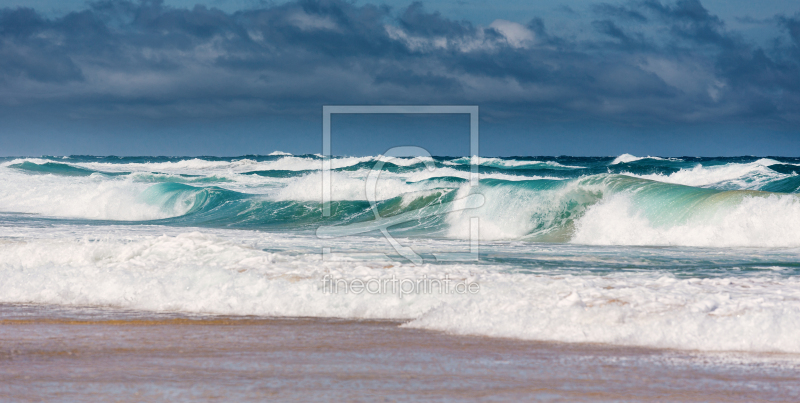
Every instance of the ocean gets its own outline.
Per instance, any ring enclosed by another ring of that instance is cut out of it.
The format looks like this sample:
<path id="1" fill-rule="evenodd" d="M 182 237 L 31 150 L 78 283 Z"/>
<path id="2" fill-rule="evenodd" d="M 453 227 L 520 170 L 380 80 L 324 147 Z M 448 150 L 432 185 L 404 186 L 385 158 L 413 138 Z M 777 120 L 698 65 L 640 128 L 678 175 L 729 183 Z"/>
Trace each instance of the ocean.
<path id="1" fill-rule="evenodd" d="M 398 328 L 494 338 L 713 352 L 799 354 L 800 344 L 800 158 L 762 157 L 640 157 L 629 155 L 602 157 L 428 158 L 332 157 L 330 215 L 323 215 L 323 157 L 279 153 L 234 157 L 175 157 L 51 156 L 0 159 L 0 304 L 10 309 L 34 306 L 61 309 L 236 317 L 390 320 Z M 479 165 L 479 182 L 470 184 L 471 162 Z M 378 177 L 370 177 L 379 161 L 385 161 Z"/>

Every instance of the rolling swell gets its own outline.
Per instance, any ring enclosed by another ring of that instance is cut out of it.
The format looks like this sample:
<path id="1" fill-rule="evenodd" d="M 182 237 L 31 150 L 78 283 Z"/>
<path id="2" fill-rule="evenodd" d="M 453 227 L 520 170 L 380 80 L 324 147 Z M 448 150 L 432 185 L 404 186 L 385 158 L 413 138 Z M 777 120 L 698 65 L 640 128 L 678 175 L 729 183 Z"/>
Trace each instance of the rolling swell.
<path id="1" fill-rule="evenodd" d="M 476 189 L 470 189 L 463 180 L 453 179 L 458 189 L 441 189 L 397 196 L 376 203 L 382 219 L 405 214 L 411 218 L 392 227 L 393 233 L 405 236 L 468 238 L 469 218 L 477 215 L 481 220 L 481 237 L 486 240 L 520 240 L 543 242 L 568 242 L 614 244 L 677 245 L 795 246 L 800 235 L 797 229 L 800 200 L 794 195 L 762 191 L 740 190 L 729 191 L 672 184 L 616 174 L 601 174 L 567 181 L 543 179 L 526 181 L 484 179 Z M 251 195 L 213 187 L 200 188 L 178 183 L 163 183 L 148 188 L 142 196 L 145 201 L 183 214 L 157 221 L 164 224 L 174 225 L 270 229 L 312 230 L 320 225 L 342 225 L 370 223 L 376 219 L 368 201 L 362 200 L 336 200 L 332 202 L 330 217 L 323 217 L 321 203 L 314 201 L 274 200 L 264 195 Z M 449 212 L 444 206 L 470 193 L 482 193 L 486 201 L 482 207 Z M 417 217 L 413 213 L 423 208 L 440 208 L 442 213 Z"/>
<path id="2" fill-rule="evenodd" d="M 469 187 L 469 158 L 434 158 L 437 169 L 429 172 L 419 160 L 399 159 L 385 163 L 379 184 L 377 208 L 380 218 L 394 217 L 390 230 L 403 236 L 467 239 L 470 217 L 480 217 L 482 240 L 519 240 L 539 242 L 572 242 L 593 244 L 723 246 L 800 246 L 800 217 L 798 161 L 745 157 L 734 159 L 667 158 L 623 156 L 616 158 L 543 157 L 512 159 L 489 158 L 480 160 L 482 178 L 476 188 Z M 145 158 L 75 157 L 64 159 L 17 159 L 0 164 L 0 179 L 7 185 L 0 189 L 0 210 L 44 215 L 54 219 L 65 218 L 183 226 L 308 230 L 321 226 L 369 225 L 376 220 L 365 193 L 366 178 L 378 159 L 373 157 L 344 157 L 334 164 L 334 196 L 329 217 L 322 216 L 320 159 L 316 156 L 277 155 L 236 159 L 212 158 L 160 158 L 151 162 Z M 447 207 L 472 193 L 485 195 L 485 203 L 477 208 L 451 210 Z"/>
<path id="3" fill-rule="evenodd" d="M 88 169 L 60 163 L 48 162 L 39 164 L 27 161 L 10 165 L 10 167 L 31 174 L 51 174 L 61 176 L 90 176 L 95 173 L 113 176 L 129 174 L 131 172 L 105 172 Z"/>
<path id="4" fill-rule="evenodd" d="M 194 226 L 225 227 L 256 229 L 313 229 L 320 225 L 344 225 L 354 223 L 361 223 L 374 220 L 374 214 L 370 208 L 370 203 L 364 200 L 339 200 L 331 202 L 331 216 L 322 217 L 322 204 L 314 201 L 272 200 L 265 196 L 251 195 L 214 187 L 201 188 L 177 183 L 165 183 L 151 186 L 142 195 L 142 199 L 149 204 L 157 205 L 166 210 L 183 210 L 181 215 L 150 222 L 160 224 Z M 431 193 L 412 198 L 399 196 L 377 203 L 378 212 L 383 217 L 390 217 L 451 200 L 453 195 L 443 191 Z M 434 217 L 429 219 L 414 220 L 414 224 L 405 227 L 418 228 L 435 228 L 442 219 Z"/>

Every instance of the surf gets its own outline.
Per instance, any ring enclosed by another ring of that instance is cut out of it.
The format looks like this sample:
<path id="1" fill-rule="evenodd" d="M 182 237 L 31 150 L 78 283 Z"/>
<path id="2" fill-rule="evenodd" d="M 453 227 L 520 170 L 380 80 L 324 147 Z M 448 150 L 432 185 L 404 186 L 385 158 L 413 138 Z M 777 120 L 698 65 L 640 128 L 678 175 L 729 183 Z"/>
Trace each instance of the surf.
<path id="1" fill-rule="evenodd" d="M 622 245 L 647 245 L 789 247 L 800 246 L 800 205 L 797 194 L 800 184 L 796 161 L 754 158 L 694 160 L 690 158 L 642 158 L 625 155 L 615 158 L 547 158 L 525 159 L 433 157 L 436 169 L 429 172 L 419 160 L 402 158 L 385 163 L 375 191 L 377 211 L 381 217 L 407 216 L 417 210 L 440 212 L 398 223 L 390 230 L 401 236 L 425 238 L 468 239 L 470 218 L 479 217 L 481 240 Z M 0 164 L 0 211 L 28 213 L 56 219 L 112 220 L 127 223 L 195 227 L 311 231 L 320 226 L 368 225 L 375 217 L 367 200 L 366 178 L 379 157 L 342 157 L 333 159 L 331 216 L 322 216 L 322 159 L 315 155 L 300 156 L 277 154 L 236 158 L 91 158 L 85 157 L 12 159 Z M 485 197 L 482 206 L 452 211 L 445 206 L 477 193 Z M 471 162 L 481 163 L 478 186 L 470 186 Z"/>

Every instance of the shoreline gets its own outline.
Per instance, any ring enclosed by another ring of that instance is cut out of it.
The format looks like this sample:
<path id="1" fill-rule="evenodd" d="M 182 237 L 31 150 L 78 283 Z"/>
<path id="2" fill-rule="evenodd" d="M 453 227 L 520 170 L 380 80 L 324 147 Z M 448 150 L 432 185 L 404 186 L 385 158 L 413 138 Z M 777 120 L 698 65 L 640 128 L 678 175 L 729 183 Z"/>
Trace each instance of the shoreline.
<path id="1" fill-rule="evenodd" d="M 22 305 L 0 305 L 0 398 L 17 401 L 65 399 L 78 401 L 163 399 L 180 400 L 254 400 L 268 398 L 283 400 L 373 400 L 382 396 L 390 401 L 467 399 L 512 400 L 528 399 L 586 401 L 609 400 L 751 401 L 755 400 L 792 401 L 800 396 L 800 362 L 795 355 L 752 353 L 708 353 L 619 346 L 530 341 L 479 336 L 458 336 L 432 331 L 398 327 L 401 321 L 288 318 L 225 317 Z"/>

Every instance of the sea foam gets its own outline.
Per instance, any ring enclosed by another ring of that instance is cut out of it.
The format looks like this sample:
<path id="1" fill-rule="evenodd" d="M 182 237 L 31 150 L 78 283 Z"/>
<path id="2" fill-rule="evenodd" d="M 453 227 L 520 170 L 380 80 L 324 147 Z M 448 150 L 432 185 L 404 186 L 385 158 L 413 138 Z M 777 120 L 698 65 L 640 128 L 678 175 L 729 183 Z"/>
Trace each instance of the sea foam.
<path id="1" fill-rule="evenodd" d="M 325 261 L 317 254 L 265 252 L 258 245 L 307 245 L 311 239 L 283 234 L 243 234 L 256 240 L 244 242 L 226 238 L 229 234 L 241 239 L 243 233 L 219 232 L 215 235 L 195 231 L 157 236 L 123 231 L 122 227 L 98 237 L 50 235 L 0 243 L 0 302 L 50 304 L 73 306 L 102 306 L 163 312 L 180 312 L 208 314 L 400 319 L 408 322 L 405 326 L 453 333 L 552 341 L 604 343 L 623 345 L 715 351 L 726 350 L 800 353 L 800 283 L 797 279 L 765 274 L 759 276 L 681 279 L 667 273 L 622 273 L 603 275 L 535 275 L 507 273 L 503 266 L 460 264 L 428 264 L 417 266 L 399 262 L 377 264 L 347 260 Z M 323 289 L 326 276 L 347 280 L 377 278 L 442 278 L 447 276 L 480 284 L 479 293 L 467 294 L 429 292 L 403 296 L 389 293 L 331 293 Z"/>

